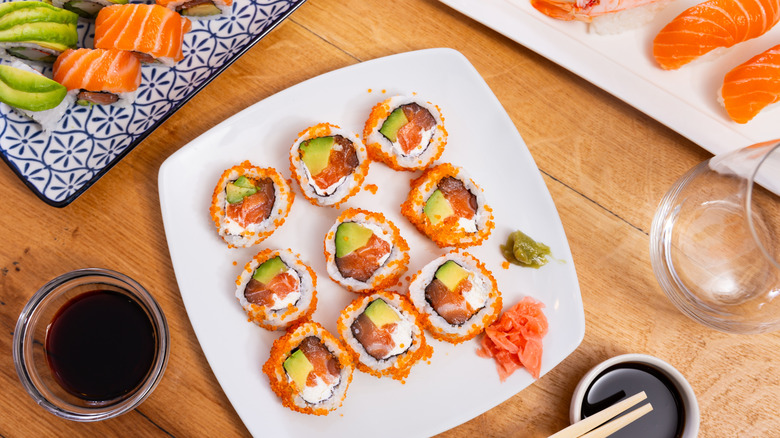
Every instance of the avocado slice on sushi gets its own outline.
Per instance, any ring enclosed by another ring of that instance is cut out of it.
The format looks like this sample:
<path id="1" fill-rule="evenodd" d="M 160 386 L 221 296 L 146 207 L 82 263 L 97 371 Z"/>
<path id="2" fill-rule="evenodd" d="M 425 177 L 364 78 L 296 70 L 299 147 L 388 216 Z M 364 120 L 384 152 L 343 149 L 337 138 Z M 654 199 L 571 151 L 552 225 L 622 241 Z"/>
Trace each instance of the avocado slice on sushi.
<path id="1" fill-rule="evenodd" d="M 270 259 L 261 264 L 255 271 L 252 278 L 261 283 L 266 284 L 270 283 L 271 280 L 279 274 L 285 272 L 289 269 L 284 263 L 279 256 Z"/>
<path id="2" fill-rule="evenodd" d="M 221 15 L 221 10 L 212 2 L 208 1 L 203 3 L 197 4 L 193 6 L 179 9 L 178 11 L 181 15 L 185 16 L 200 17 L 206 17 L 216 15 Z"/>
<path id="3" fill-rule="evenodd" d="M 387 117 L 379 131 L 383 135 L 389 140 L 394 143 L 397 141 L 397 136 L 398 130 L 409 122 L 404 112 L 402 107 L 397 108 Z"/>
<path id="4" fill-rule="evenodd" d="M 19 43 L 41 51 L 48 51 L 58 53 L 77 46 L 78 40 L 77 29 L 78 15 L 73 12 L 36 1 L 24 1 L 20 2 L 0 3 L 0 43 L 5 43 L 11 54 L 18 53 L 29 58 L 29 51 L 22 51 L 22 46 L 14 47 L 12 43 Z"/>
<path id="5" fill-rule="evenodd" d="M 284 370 L 299 390 L 305 388 L 307 379 L 309 374 L 314 368 L 311 363 L 302 351 L 299 349 L 296 350 L 284 361 L 283 366 Z"/>
<path id="6" fill-rule="evenodd" d="M 453 261 L 449 260 L 440 266 L 435 273 L 434 277 L 440 281 L 441 281 L 444 286 L 451 291 L 454 291 L 462 280 L 468 277 L 469 272 Z"/>
<path id="7" fill-rule="evenodd" d="M 308 140 L 304 142 L 300 145 L 300 150 L 301 158 L 312 176 L 316 176 L 328 166 L 331 150 L 335 142 L 334 137 L 330 136 L 328 137 L 319 137 Z"/>
<path id="8" fill-rule="evenodd" d="M 54 108 L 60 104 L 67 93 L 67 89 L 60 84 L 42 75 L 5 65 L 0 65 L 0 100 L 16 108 L 31 111 L 42 111 Z"/>
<path id="9" fill-rule="evenodd" d="M 233 204 L 241 202 L 246 197 L 254 194 L 257 192 L 257 188 L 253 185 L 249 179 L 241 175 L 236 181 L 227 184 L 226 189 L 226 195 L 228 203 Z"/>
<path id="10" fill-rule="evenodd" d="M 441 190 L 437 189 L 431 195 L 426 202 L 423 209 L 424 214 L 426 215 L 433 225 L 435 225 L 454 214 L 454 211 L 450 203 L 446 198 Z"/>
<path id="11" fill-rule="evenodd" d="M 375 326 L 380 328 L 386 325 L 398 322 L 400 318 L 397 312 L 382 299 L 376 299 L 369 304 L 365 310 L 364 313 Z"/>
<path id="12" fill-rule="evenodd" d="M 350 254 L 356 250 L 365 246 L 374 234 L 372 230 L 357 223 L 353 222 L 343 222 L 337 228 L 335 236 L 335 241 L 336 257 L 340 258 Z"/>

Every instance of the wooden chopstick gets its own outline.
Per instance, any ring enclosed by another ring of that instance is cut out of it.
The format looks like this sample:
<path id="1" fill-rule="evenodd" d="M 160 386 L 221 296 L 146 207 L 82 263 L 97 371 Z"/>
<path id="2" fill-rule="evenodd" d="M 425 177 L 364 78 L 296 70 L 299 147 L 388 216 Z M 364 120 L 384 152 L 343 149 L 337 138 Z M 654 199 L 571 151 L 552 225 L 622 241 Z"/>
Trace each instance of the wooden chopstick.
<path id="1" fill-rule="evenodd" d="M 647 403 L 628 413 L 613 420 L 608 422 L 601 426 L 583 435 L 578 438 L 603 438 L 612 434 L 626 426 L 649 412 L 653 410 L 651 403 Z"/>
<path id="2" fill-rule="evenodd" d="M 646 393 L 642 391 L 593 415 L 573 424 L 566 428 L 550 436 L 549 438 L 574 438 L 579 437 L 600 426 L 633 406 L 646 399 Z M 631 421 L 644 415 L 646 412 L 643 413 Z"/>

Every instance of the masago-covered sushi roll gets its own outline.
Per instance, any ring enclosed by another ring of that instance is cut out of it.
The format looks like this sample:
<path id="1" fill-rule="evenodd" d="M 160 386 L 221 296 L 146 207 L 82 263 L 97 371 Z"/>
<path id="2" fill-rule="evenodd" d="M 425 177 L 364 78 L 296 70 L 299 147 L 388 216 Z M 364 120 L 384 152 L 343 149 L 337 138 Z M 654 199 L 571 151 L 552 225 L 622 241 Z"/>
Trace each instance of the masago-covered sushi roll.
<path id="1" fill-rule="evenodd" d="M 182 15 L 194 19 L 212 19 L 231 15 L 232 6 L 233 0 L 156 0 L 156 4 L 165 7 Z"/>
<path id="2" fill-rule="evenodd" d="M 59 54 L 70 48 L 76 48 L 78 41 L 77 25 L 78 21 L 78 14 L 37 1 L 13 1 L 0 3 L 0 56 L 5 58 L 50 63 L 54 62 Z"/>
<path id="3" fill-rule="evenodd" d="M 252 165 L 248 160 L 238 165 L 227 169 L 220 178 L 214 190 L 210 212 L 213 221 L 220 235 L 230 247 L 248 247 L 260 242 L 269 236 L 284 223 L 293 202 L 293 193 L 287 181 L 274 168 L 260 168 Z"/>
<path id="4" fill-rule="evenodd" d="M 53 65 L 53 78 L 69 90 L 77 90 L 77 104 L 84 105 L 98 104 L 103 105 L 116 103 L 123 106 L 131 104 L 135 99 L 137 89 L 141 82 L 141 65 L 137 58 L 130 52 L 120 50 L 90 49 L 70 50 L 64 51 Z"/>
<path id="5" fill-rule="evenodd" d="M 53 130 L 68 108 L 75 100 L 74 94 L 68 92 L 64 86 L 46 77 L 33 68 L 20 61 L 13 60 L 10 65 L 0 65 L 0 101 L 9 105 L 18 113 L 30 118 L 40 124 L 44 132 L 48 133 Z"/>
<path id="6" fill-rule="evenodd" d="M 368 292 L 393 286 L 406 269 L 409 261 L 408 244 L 402 237 L 398 228 L 381 214 L 353 208 L 343 211 L 326 235 L 324 243 L 324 249 L 328 274 L 335 281 L 352 292 Z"/>
<path id="7" fill-rule="evenodd" d="M 383 162 L 395 170 L 416 170 L 426 168 L 442 155 L 447 141 L 447 132 L 444 126 L 444 120 L 438 106 L 418 98 L 407 96 L 396 96 L 377 104 L 372 110 L 364 128 L 364 141 L 368 149 L 368 154 L 371 159 Z"/>
<path id="8" fill-rule="evenodd" d="M 433 337 L 440 340 L 456 344 L 473 338 L 496 320 L 502 310 L 502 298 L 492 273 L 486 269 L 485 265 L 468 253 L 455 250 L 425 265 L 413 278 L 409 286 L 409 296 L 412 302 L 421 315 L 424 323 Z"/>
<path id="9" fill-rule="evenodd" d="M 412 366 L 421 360 L 429 358 L 433 352 L 432 347 L 427 344 L 422 326 L 418 320 L 419 316 L 414 307 L 405 296 L 389 291 L 381 291 L 357 298 L 341 312 L 338 321 L 338 330 L 347 347 L 356 359 L 358 369 L 378 377 L 389 376 L 397 380 L 402 380 L 408 376 Z"/>
<path id="10" fill-rule="evenodd" d="M 158 62 L 168 66 L 172 66 L 184 57 L 182 48 L 184 35 L 192 29 L 190 20 L 173 11 L 159 5 L 137 4 L 125 4 L 108 6 L 100 10 L 95 21 L 95 27 L 94 48 L 117 49 L 131 51 L 144 63 Z"/>
<path id="11" fill-rule="evenodd" d="M 291 250 L 278 250 L 266 249 L 257 254 L 245 267 L 236 280 L 236 296 L 251 321 L 269 330 L 285 329 L 295 323 L 309 318 L 316 308 L 316 275 L 312 269 L 306 265 Z"/>
<path id="12" fill-rule="evenodd" d="M 420 231 L 441 247 L 464 247 L 478 245 L 488 238 L 494 226 L 492 209 L 487 205 L 482 191 L 463 169 L 446 163 L 428 169 L 419 177 L 411 181 L 411 189 L 406 201 L 401 206 L 401 213 Z"/>
<path id="13" fill-rule="evenodd" d="M 334 125 L 323 123 L 308 128 L 300 133 L 290 150 L 290 167 L 292 175 L 298 182 L 305 197 L 314 205 L 335 207 L 359 191 L 368 171 L 369 161 L 363 144 L 356 141 L 358 137 Z"/>
<path id="14" fill-rule="evenodd" d="M 346 392 L 351 381 L 354 369 L 351 356 L 340 341 L 315 322 L 306 322 L 290 328 L 287 333 L 273 343 L 269 358 L 263 367 L 263 371 L 269 378 L 271 388 L 286 407 L 295 411 L 315 415 L 326 415 L 340 406 L 346 396 Z"/>

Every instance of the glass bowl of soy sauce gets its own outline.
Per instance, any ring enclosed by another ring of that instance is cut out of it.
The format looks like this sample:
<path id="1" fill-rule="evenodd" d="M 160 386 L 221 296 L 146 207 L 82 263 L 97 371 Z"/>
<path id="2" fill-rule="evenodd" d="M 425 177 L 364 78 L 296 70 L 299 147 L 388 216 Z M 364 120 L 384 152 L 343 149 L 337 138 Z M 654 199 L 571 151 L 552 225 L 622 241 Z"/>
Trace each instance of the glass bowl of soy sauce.
<path id="1" fill-rule="evenodd" d="M 140 284 L 123 274 L 106 269 L 90 268 L 69 272 L 50 281 L 34 294 L 21 313 L 14 332 L 13 356 L 16 369 L 23 386 L 37 403 L 53 414 L 70 420 L 88 422 L 112 418 L 134 409 L 150 395 L 161 379 L 167 364 L 170 340 L 167 322 L 160 306 Z"/>
<path id="2" fill-rule="evenodd" d="M 652 404 L 653 410 L 609 436 L 613 438 L 696 438 L 699 430 L 700 418 L 698 403 L 692 387 L 682 374 L 670 364 L 656 357 L 643 354 L 623 354 L 609 359 L 595 366 L 584 375 L 575 389 L 570 406 L 570 422 L 576 423 L 642 391 L 646 393 L 647 399 L 623 413 L 625 414 L 647 403 Z"/>

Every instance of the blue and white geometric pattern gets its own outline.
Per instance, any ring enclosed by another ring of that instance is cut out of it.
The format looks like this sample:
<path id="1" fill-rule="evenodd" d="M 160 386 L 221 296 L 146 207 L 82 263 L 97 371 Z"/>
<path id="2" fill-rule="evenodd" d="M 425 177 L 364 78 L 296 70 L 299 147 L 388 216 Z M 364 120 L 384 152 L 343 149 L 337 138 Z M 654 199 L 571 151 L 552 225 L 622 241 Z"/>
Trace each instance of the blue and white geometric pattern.
<path id="1" fill-rule="evenodd" d="M 126 107 L 94 105 L 90 107 L 71 105 L 50 136 L 45 135 L 38 124 L 16 113 L 6 104 L 0 102 L 0 155 L 35 194 L 50 205 L 63 208 L 74 200 L 164 121 L 208 83 L 281 22 L 306 0 L 234 0 L 231 16 L 210 20 L 193 20 L 192 30 L 184 36 L 184 59 L 171 68 L 160 65 L 143 65 L 142 80 L 135 103 Z M 80 47 L 91 47 L 94 36 L 94 23 L 79 19 Z M 51 77 L 51 67 L 46 67 L 43 73 Z"/>

